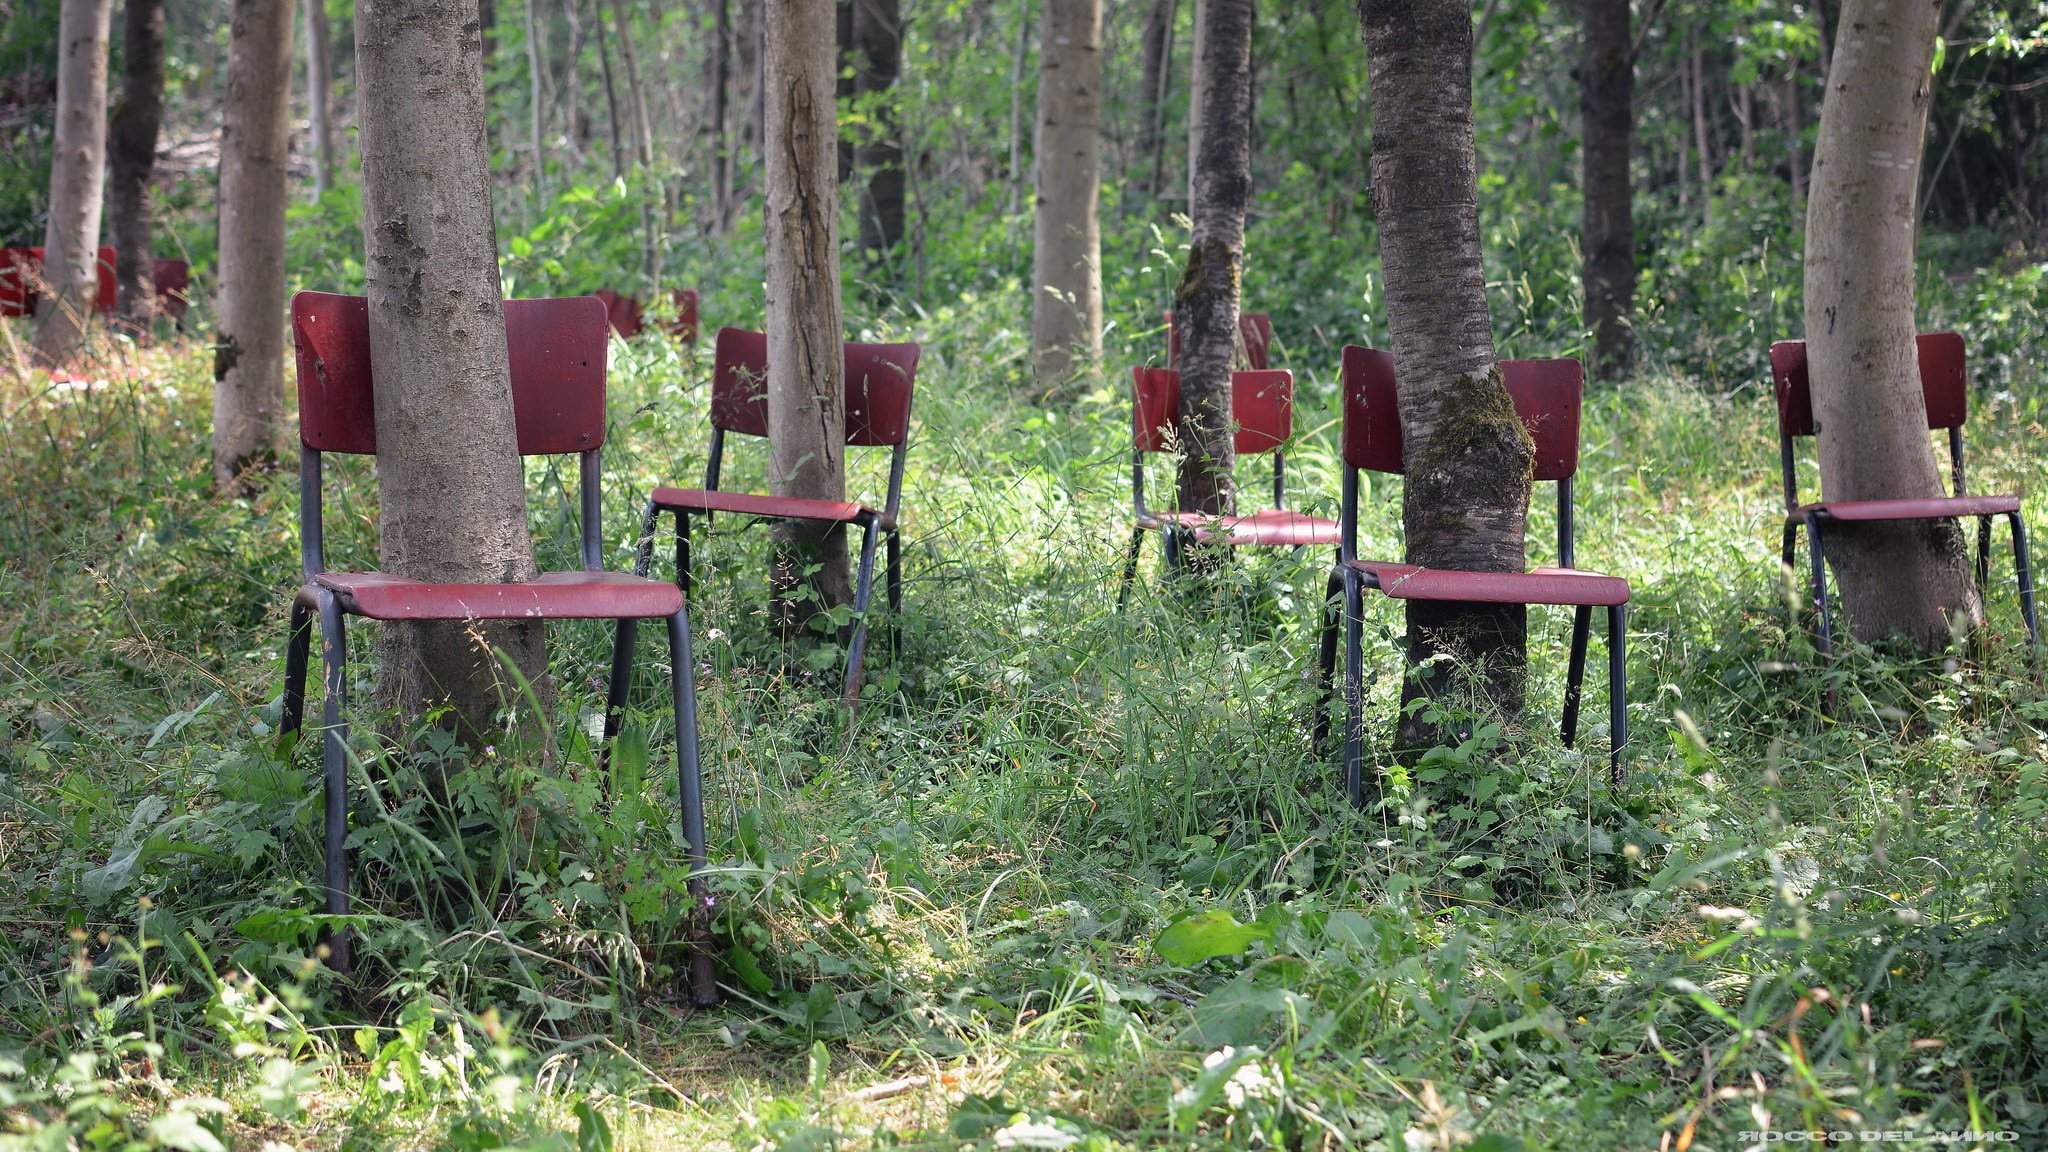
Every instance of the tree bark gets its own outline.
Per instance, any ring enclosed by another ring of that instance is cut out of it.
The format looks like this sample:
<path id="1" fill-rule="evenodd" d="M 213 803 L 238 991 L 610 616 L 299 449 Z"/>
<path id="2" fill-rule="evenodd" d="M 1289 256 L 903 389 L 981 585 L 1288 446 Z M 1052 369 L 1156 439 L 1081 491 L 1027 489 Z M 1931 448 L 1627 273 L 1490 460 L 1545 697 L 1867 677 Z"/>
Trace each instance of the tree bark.
<path id="1" fill-rule="evenodd" d="M 1033 283 L 1033 349 L 1038 383 L 1044 392 L 1064 391 L 1079 376 L 1096 371 L 1102 357 L 1102 302 L 1099 223 L 1101 0 L 1045 0 L 1045 17 L 1041 36 L 1035 164 L 1036 210 Z"/>
<path id="2" fill-rule="evenodd" d="M 118 311 L 121 321 L 140 337 L 148 333 L 157 312 L 154 287 L 150 189 L 163 109 L 165 20 L 162 0 L 127 0 L 124 15 L 124 75 L 122 99 L 113 114 L 109 142 L 109 194 L 112 241 L 117 253 Z"/>
<path id="3" fill-rule="evenodd" d="M 1918 177 L 1931 87 L 1930 66 L 1938 14 L 1935 0 L 1846 0 L 1839 22 L 1811 174 L 1805 262 L 1805 324 L 1823 492 L 1828 501 L 1932 497 L 1944 492 L 1928 429 L 1916 355 L 1914 263 Z M 1959 528 L 1952 520 L 1829 525 L 1824 540 L 1855 635 L 1869 642 L 1899 635 L 1922 651 L 1938 651 L 1950 642 L 1954 617 L 1974 625 L 1983 615 Z"/>
<path id="4" fill-rule="evenodd" d="M 1200 93 L 1205 90 L 1206 81 L 1203 75 L 1206 31 L 1204 5 L 1200 0 L 1194 0 L 1191 39 L 1189 103 L 1187 116 L 1188 122 L 1186 199 L 1191 211 L 1196 192 L 1196 172 L 1201 151 L 1203 126 Z"/>
<path id="5" fill-rule="evenodd" d="M 535 576 L 514 418 L 493 218 L 480 49 L 471 0 L 358 0 L 357 35 L 366 261 L 378 447 L 382 568 L 399 576 L 449 582 L 522 582 Z M 491 738 L 498 709 L 521 699 L 491 652 L 503 653 L 537 689 L 545 690 L 545 640 L 539 622 L 384 624 L 379 633 L 381 697 L 407 716 L 447 700 L 458 730 L 473 743 Z"/>
<path id="6" fill-rule="evenodd" d="M 1164 138 L 1165 105 L 1171 71 L 1173 31 L 1179 8 L 1179 0 L 1154 0 L 1142 37 L 1141 48 L 1143 59 L 1142 86 L 1140 96 L 1140 135 L 1139 157 L 1147 172 L 1148 190 L 1152 196 L 1158 196 Z"/>
<path id="7" fill-rule="evenodd" d="M 864 104 L 871 119 L 857 137 L 854 158 L 856 174 L 865 173 L 867 181 L 859 215 L 859 244 L 875 261 L 881 261 L 903 238 L 905 209 L 905 176 L 893 98 L 901 67 L 901 17 L 899 0 L 853 0 L 858 67 L 855 76 L 855 97 Z"/>
<path id="8" fill-rule="evenodd" d="M 524 0 L 524 16 L 528 72 L 529 130 L 533 168 L 533 190 L 537 195 L 544 186 L 545 167 L 544 161 L 543 118 L 544 110 L 543 83 L 545 74 L 540 55 L 540 41 L 535 18 L 535 0 Z"/>
<path id="9" fill-rule="evenodd" d="M 316 198 L 323 196 L 333 185 L 336 166 L 336 152 L 333 127 L 332 56 L 325 0 L 303 0 L 306 34 L 308 99 L 310 132 L 316 160 L 314 190 Z"/>
<path id="10" fill-rule="evenodd" d="M 1580 96 L 1583 138 L 1582 159 L 1583 210 L 1582 223 L 1584 322 L 1592 338 L 1592 369 L 1597 379 L 1619 379 L 1628 372 L 1633 346 L 1631 319 L 1636 279 L 1630 162 L 1633 139 L 1633 70 L 1629 0 L 1582 0 L 1584 49 L 1580 70 Z"/>
<path id="11" fill-rule="evenodd" d="M 106 145 L 106 112 L 111 0 L 62 0 L 59 12 L 59 50 L 56 121 L 52 151 L 49 204 L 44 243 L 43 286 L 33 349 L 37 364 L 52 367 L 68 363 L 81 349 L 94 305 Z"/>
<path id="12" fill-rule="evenodd" d="M 627 166 L 625 153 L 627 129 L 623 125 L 612 65 L 603 13 L 597 15 L 597 41 L 607 112 L 608 137 L 615 176 L 622 179 Z"/>
<path id="13" fill-rule="evenodd" d="M 731 0 L 714 0 L 715 17 L 710 79 L 712 116 L 713 152 L 711 160 L 713 214 L 712 233 L 722 235 L 732 226 L 733 168 L 731 121 L 729 97 L 733 31 L 730 12 Z"/>
<path id="14" fill-rule="evenodd" d="M 218 297 L 213 418 L 213 463 L 216 486 L 223 491 L 247 491 L 252 485 L 247 471 L 274 462 L 281 427 L 284 396 L 285 302 L 285 218 L 290 127 L 289 110 L 293 5 L 287 0 L 236 0 L 232 6 L 226 105 L 222 138 L 219 198 L 220 288 Z"/>
<path id="15" fill-rule="evenodd" d="M 1231 381 L 1239 319 L 1246 214 L 1250 197 L 1250 128 L 1252 0 L 1196 0 L 1203 29 L 1200 75 L 1204 86 L 1193 91 L 1205 127 L 1196 173 L 1190 254 L 1174 299 L 1175 319 L 1182 332 L 1179 433 L 1183 454 L 1178 472 L 1180 510 L 1225 515 L 1236 513 L 1235 460 Z"/>
<path id="16" fill-rule="evenodd" d="M 1023 161 L 1024 135 L 1024 81 L 1030 43 L 1030 12 L 1032 0 L 1022 0 L 1018 17 L 1016 46 L 1013 54 L 1008 157 L 1009 197 L 1007 215 L 1014 218 L 1018 212 L 1025 177 Z"/>
<path id="17" fill-rule="evenodd" d="M 1407 562 L 1427 567 L 1483 571 L 1522 571 L 1525 564 L 1525 524 L 1532 477 L 1533 447 L 1506 391 L 1491 335 L 1479 230 L 1471 89 L 1472 16 L 1465 0 L 1361 0 L 1360 9 L 1368 53 L 1374 125 L 1372 175 L 1406 462 L 1403 517 Z M 1406 682 L 1404 701 L 1420 695 L 1465 707 L 1468 675 L 1481 710 L 1512 719 L 1522 709 L 1527 611 L 1522 606 L 1409 603 L 1407 660 L 1422 670 Z M 1402 748 L 1422 748 L 1443 738 L 1404 707 L 1397 739 Z M 1456 669 L 1434 657 L 1452 656 Z"/>
<path id="18" fill-rule="evenodd" d="M 766 29 L 766 246 L 767 250 L 768 410 L 772 466 L 769 486 L 775 496 L 844 500 L 844 362 L 839 292 L 834 10 L 832 0 L 764 0 Z M 776 523 L 776 558 L 771 578 L 781 624 L 788 633 L 822 611 L 852 601 L 844 525 L 785 521 Z M 806 601 L 800 594 L 806 584 L 815 597 Z"/>
<path id="19" fill-rule="evenodd" d="M 655 154 L 651 122 L 648 114 L 645 93 L 640 80 L 626 0 L 612 0 L 611 8 L 618 37 L 620 54 L 625 67 L 632 118 L 633 137 L 638 161 L 643 167 L 653 167 Z"/>

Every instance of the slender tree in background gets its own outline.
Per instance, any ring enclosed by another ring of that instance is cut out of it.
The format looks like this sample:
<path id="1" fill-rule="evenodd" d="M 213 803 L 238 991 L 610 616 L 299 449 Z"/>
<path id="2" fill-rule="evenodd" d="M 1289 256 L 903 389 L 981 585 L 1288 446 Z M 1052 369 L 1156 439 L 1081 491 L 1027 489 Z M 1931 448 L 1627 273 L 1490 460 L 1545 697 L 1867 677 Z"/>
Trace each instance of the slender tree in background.
<path id="1" fill-rule="evenodd" d="M 1037 379 L 1043 391 L 1063 390 L 1079 375 L 1096 371 L 1102 356 L 1102 302 L 1099 225 L 1101 0 L 1044 0 L 1045 15 L 1041 36 L 1035 171 L 1037 194 L 1033 281 L 1033 348 Z"/>
<path id="2" fill-rule="evenodd" d="M 286 0 L 234 0 L 231 12 L 228 74 L 218 201 L 220 250 L 213 416 L 213 466 L 217 486 L 224 491 L 246 490 L 248 469 L 274 459 L 283 414 L 285 327 L 285 222 L 290 126 L 289 109 L 293 5 Z"/>
<path id="3" fill-rule="evenodd" d="M 716 235 L 723 235 L 731 227 L 733 212 L 733 145 L 729 96 L 733 33 L 731 17 L 731 0 L 714 0 L 715 12 L 710 74 L 712 153 L 711 159 L 713 219 L 711 231 Z"/>
<path id="4" fill-rule="evenodd" d="M 1024 147 L 1024 83 L 1030 44 L 1032 0 L 1023 0 L 1018 12 L 1015 47 L 1012 60 L 1007 174 L 1010 194 L 1006 213 L 1014 218 L 1018 211 L 1025 179 L 1023 159 Z"/>
<path id="5" fill-rule="evenodd" d="M 859 244 L 871 257 L 882 258 L 900 242 L 904 233 L 905 179 L 893 94 L 901 68 L 902 32 L 899 0 L 853 0 L 856 55 L 855 98 L 871 118 L 857 136 L 854 160 L 856 175 L 865 174 L 866 183 L 859 207 Z"/>
<path id="6" fill-rule="evenodd" d="M 309 124 L 315 160 L 314 175 L 314 192 L 317 199 L 333 186 L 336 165 L 336 149 L 333 126 L 332 57 L 325 0 L 303 0 L 306 39 Z"/>
<path id="7" fill-rule="evenodd" d="M 371 354 L 374 373 L 383 571 L 440 582 L 522 582 L 535 576 L 513 410 L 492 208 L 486 116 L 474 0 L 357 0 L 357 58 Z M 379 633 L 381 692 L 386 702 L 413 716 L 437 701 L 448 700 L 466 738 L 478 740 L 495 730 L 494 713 L 516 694 L 500 690 L 501 675 L 490 648 L 506 655 L 534 685 L 544 683 L 544 636 L 538 622 L 385 624 Z"/>
<path id="8" fill-rule="evenodd" d="M 1201 92 L 1205 90 L 1206 81 L 1203 74 L 1206 36 L 1205 5 L 1199 0 L 1195 0 L 1193 10 L 1190 63 L 1190 95 L 1187 114 L 1187 154 L 1185 195 L 1191 211 L 1196 194 L 1196 180 L 1199 157 L 1201 153 L 1203 125 Z"/>
<path id="9" fill-rule="evenodd" d="M 1179 0 L 1155 0 L 1144 27 L 1141 44 L 1143 63 L 1140 97 L 1139 155 L 1148 175 L 1148 190 L 1157 197 L 1163 164 L 1166 95 L 1170 86 L 1173 33 L 1179 9 Z"/>
<path id="10" fill-rule="evenodd" d="M 766 29 L 766 266 L 768 354 L 767 404 L 771 451 L 770 490 L 775 496 L 844 500 L 844 366 L 839 289 L 834 0 L 763 0 Z M 852 601 L 852 584 L 843 525 L 779 520 L 775 525 L 776 553 L 771 579 L 785 632 L 805 623 L 806 616 Z M 797 594 L 814 566 L 809 582 L 817 597 L 806 606 Z"/>
<path id="11" fill-rule="evenodd" d="M 63 365 L 80 350 L 94 305 L 106 145 L 106 112 L 111 0 L 62 0 L 59 12 L 59 51 L 56 122 L 52 151 L 49 204 L 44 243 L 44 289 L 37 312 L 37 328 L 33 349 L 39 365 Z"/>
<path id="12" fill-rule="evenodd" d="M 1533 447 L 1506 391 L 1491 333 L 1479 230 L 1471 89 L 1472 13 L 1466 0 L 1362 0 L 1359 6 L 1368 54 L 1373 121 L 1372 188 L 1379 221 L 1386 311 L 1399 386 L 1398 398 L 1406 466 L 1402 505 L 1406 562 L 1425 567 L 1502 572 L 1523 570 Z M 1451 695 L 1455 679 L 1438 655 L 1447 655 L 1476 678 L 1493 707 L 1506 717 L 1520 713 L 1526 657 L 1526 609 L 1518 605 L 1469 605 L 1407 601 L 1408 661 L 1420 670 L 1408 680 L 1403 697 Z M 1398 746 L 1420 748 L 1439 739 L 1404 707 Z"/>
<path id="13" fill-rule="evenodd" d="M 1846 0 L 1839 20 L 1811 173 L 1805 259 L 1805 324 L 1823 492 L 1827 500 L 1910 499 L 1945 494 L 1929 435 L 1916 353 L 1914 264 L 1918 184 L 1931 83 L 1930 66 L 1939 10 L 1934 0 Z M 1975 624 L 1983 614 L 1958 524 L 1947 519 L 1847 524 L 1829 528 L 1826 551 L 1856 636 L 1869 642 L 1900 634 L 1922 650 L 1937 651 L 1951 640 L 1954 617 Z"/>
<path id="14" fill-rule="evenodd" d="M 1239 318 L 1246 215 L 1250 197 L 1251 42 L 1254 0 L 1197 0 L 1203 58 L 1199 72 L 1204 85 L 1193 93 L 1205 127 L 1196 169 L 1189 258 L 1174 298 L 1175 319 L 1182 333 L 1179 437 L 1183 453 L 1179 471 L 1179 507 L 1184 511 L 1223 515 L 1236 513 L 1235 460 L 1231 379 Z"/>
<path id="15" fill-rule="evenodd" d="M 1629 0 L 1581 0 L 1583 47 L 1579 73 L 1582 126 L 1582 270 L 1584 322 L 1592 337 L 1592 371 L 1597 379 L 1614 379 L 1625 375 L 1633 352 L 1632 310 L 1636 276 L 1630 164 L 1633 139 L 1633 67 Z"/>
<path id="16" fill-rule="evenodd" d="M 629 107 L 632 119 L 632 139 L 638 163 L 644 167 L 652 167 L 655 157 L 652 128 L 648 113 L 645 91 L 641 83 L 628 9 L 624 0 L 611 0 L 610 6 L 619 42 L 619 50 L 626 73 Z"/>
<path id="17" fill-rule="evenodd" d="M 139 334 L 147 334 L 156 314 L 150 189 L 163 109 L 165 20 L 162 0 L 127 0 L 124 15 L 122 99 L 114 111 L 109 136 L 109 182 L 110 230 L 116 253 L 119 316 L 124 324 Z"/>

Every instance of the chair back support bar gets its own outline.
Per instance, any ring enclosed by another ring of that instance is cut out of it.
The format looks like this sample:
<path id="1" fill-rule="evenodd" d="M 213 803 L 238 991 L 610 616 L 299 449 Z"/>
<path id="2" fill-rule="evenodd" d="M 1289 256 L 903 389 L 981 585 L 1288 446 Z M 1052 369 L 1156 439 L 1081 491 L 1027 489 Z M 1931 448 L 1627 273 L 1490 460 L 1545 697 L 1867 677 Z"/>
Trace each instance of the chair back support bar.
<path id="1" fill-rule="evenodd" d="M 1966 495 L 1962 429 L 1968 418 L 1968 389 L 1966 343 L 1956 332 L 1920 333 L 1916 338 L 1917 358 L 1929 431 L 1946 430 L 1955 495 Z M 1788 510 L 1799 506 L 1792 440 L 1818 434 L 1812 408 L 1806 344 L 1803 340 L 1778 341 L 1769 348 L 1774 390 L 1778 408 L 1782 475 Z"/>

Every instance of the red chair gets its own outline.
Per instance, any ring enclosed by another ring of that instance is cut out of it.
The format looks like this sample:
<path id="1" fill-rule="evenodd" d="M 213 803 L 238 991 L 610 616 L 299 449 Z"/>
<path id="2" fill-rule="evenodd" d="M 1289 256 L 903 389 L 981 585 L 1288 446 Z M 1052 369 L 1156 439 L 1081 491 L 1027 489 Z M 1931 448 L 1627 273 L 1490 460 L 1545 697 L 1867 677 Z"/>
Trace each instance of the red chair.
<path id="1" fill-rule="evenodd" d="M 674 289 L 669 293 L 676 315 L 669 328 L 670 334 L 681 342 L 691 344 L 697 343 L 699 331 L 699 294 L 693 289 Z"/>
<path id="2" fill-rule="evenodd" d="M 1819 623 L 1819 649 L 1824 656 L 1832 653 L 1832 633 L 1825 574 L 1822 528 L 1830 523 L 1979 518 L 1976 576 L 1981 588 L 1988 578 L 1990 522 L 1993 516 L 2007 516 L 2011 528 L 2022 616 L 2036 647 L 2040 638 L 2019 495 L 1966 495 L 1962 426 L 1967 420 L 1968 397 L 1965 344 L 1959 333 L 1945 332 L 1917 336 L 1918 359 L 1929 430 L 1947 430 L 1954 494 L 1946 497 L 1800 503 L 1797 486 L 1793 439 L 1815 435 L 1805 341 L 1774 342 L 1770 353 L 1779 417 L 1782 474 L 1787 511 L 1782 534 L 1781 559 L 1788 568 L 1793 562 L 1797 530 L 1803 524 L 1808 534 L 1812 590 Z"/>
<path id="3" fill-rule="evenodd" d="M 33 316 L 38 306 L 43 274 L 44 249 L 40 247 L 0 249 L 0 316 Z M 116 254 L 112 247 L 102 246 L 97 251 L 94 308 L 96 312 L 109 313 L 115 311 L 117 300 L 117 282 L 114 273 Z"/>
<path id="4" fill-rule="evenodd" d="M 853 606 L 855 618 L 842 692 L 849 707 L 858 701 L 878 533 L 886 538 L 887 593 L 892 619 L 901 613 L 901 577 L 898 517 L 919 344 L 845 344 L 845 443 L 855 446 L 890 447 L 892 454 L 885 502 L 881 510 L 860 503 L 769 496 L 724 491 L 719 488 L 726 433 L 768 436 L 766 400 L 767 342 L 766 334 L 727 327 L 716 332 L 709 457 L 703 489 L 655 488 L 644 515 L 636 573 L 644 576 L 651 568 L 654 530 L 662 512 L 676 515 L 676 578 L 686 597 L 691 586 L 690 518 L 728 513 L 759 518 L 854 524 L 864 531 Z"/>
<path id="5" fill-rule="evenodd" d="M 1269 315 L 1261 313 L 1239 313 L 1239 333 L 1247 365 L 1252 369 L 1261 370 L 1269 368 L 1269 352 L 1272 341 L 1272 325 Z M 1181 353 L 1181 335 L 1175 320 L 1174 312 L 1169 309 L 1164 314 L 1168 327 L 1168 354 L 1167 369 L 1179 369 L 1178 360 Z"/>
<path id="6" fill-rule="evenodd" d="M 1362 724 L 1362 590 L 1372 588 L 1393 599 L 1443 602 L 1573 606 L 1575 612 L 1560 737 L 1568 748 L 1575 742 L 1592 608 L 1607 609 L 1611 728 L 1610 773 L 1618 785 L 1627 741 L 1625 654 L 1629 585 L 1625 579 L 1575 569 L 1572 485 L 1578 462 L 1583 365 L 1570 359 L 1500 361 L 1507 389 L 1535 445 L 1533 479 L 1558 483 L 1558 567 L 1515 573 L 1456 571 L 1363 560 L 1356 557 L 1360 469 L 1393 474 L 1405 471 L 1393 356 L 1383 351 L 1348 345 L 1342 352 L 1343 422 L 1343 485 L 1341 561 L 1331 583 L 1341 581 L 1346 625 L 1347 725 L 1343 753 L 1347 791 L 1354 805 L 1364 799 Z M 1325 705 L 1334 664 L 1335 619 L 1326 609 L 1318 663 Z M 1318 746 L 1325 731 L 1327 706 L 1318 708 L 1316 735 Z"/>
<path id="7" fill-rule="evenodd" d="M 300 526 L 305 582 L 293 602 L 281 731 L 292 734 L 300 729 L 313 617 L 318 616 L 324 641 L 325 881 L 329 913 L 347 915 L 350 889 L 345 839 L 347 831 L 346 616 L 385 621 L 608 619 L 620 621 L 606 714 L 606 734 L 612 734 L 630 672 L 632 620 L 667 620 L 678 743 L 679 792 L 689 859 L 694 870 L 706 864 L 703 801 L 695 711 L 694 667 L 685 602 L 674 584 L 606 570 L 602 566 L 600 449 L 605 436 L 606 335 L 603 308 L 588 297 L 504 302 L 519 453 L 523 455 L 579 455 L 583 570 L 547 573 L 522 584 L 436 584 L 375 572 L 333 572 L 324 567 L 321 458 L 327 451 L 371 455 L 377 449 L 367 301 L 363 297 L 301 291 L 292 302 L 302 445 Z M 697 1003 L 710 1003 L 716 996 L 708 952 L 692 954 L 692 994 Z M 338 934 L 331 942 L 338 968 L 349 967 L 346 938 Z M 691 891 L 702 902 L 701 879 L 691 878 Z"/>
<path id="8" fill-rule="evenodd" d="M 1134 368 L 1133 530 L 1120 585 L 1119 610 L 1126 606 L 1146 532 L 1161 532 L 1168 571 L 1178 570 L 1188 544 L 1226 544 L 1234 546 L 1299 547 L 1337 543 L 1337 522 L 1285 509 L 1285 443 L 1292 434 L 1292 374 L 1284 370 L 1256 370 L 1231 373 L 1235 451 L 1240 455 L 1273 454 L 1273 507 L 1244 515 L 1219 517 L 1203 513 L 1149 510 L 1144 498 L 1145 454 L 1172 451 L 1180 418 L 1180 373 L 1163 368 Z"/>
<path id="9" fill-rule="evenodd" d="M 190 269 L 186 259 L 158 258 L 153 261 L 153 283 L 159 313 L 172 319 L 181 331 L 190 306 Z"/>
<path id="10" fill-rule="evenodd" d="M 622 295 L 608 288 L 595 291 L 591 295 L 603 302 L 611 328 L 622 338 L 629 339 L 640 334 L 644 329 L 642 305 L 634 298 Z"/>

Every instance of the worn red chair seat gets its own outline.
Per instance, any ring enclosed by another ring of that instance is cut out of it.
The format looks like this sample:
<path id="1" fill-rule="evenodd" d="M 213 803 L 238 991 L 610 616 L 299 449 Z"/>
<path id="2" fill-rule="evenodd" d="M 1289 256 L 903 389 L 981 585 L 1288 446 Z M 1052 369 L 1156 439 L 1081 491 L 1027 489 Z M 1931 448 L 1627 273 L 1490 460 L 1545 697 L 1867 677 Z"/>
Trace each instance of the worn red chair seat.
<path id="1" fill-rule="evenodd" d="M 325 572 L 315 577 L 315 583 L 336 593 L 345 612 L 376 620 L 522 619 L 587 619 L 664 618 L 682 610 L 681 591 L 676 585 L 619 572 L 561 571 L 543 573 L 531 582 L 516 584 L 458 584 L 425 582 L 379 572 Z"/>
<path id="2" fill-rule="evenodd" d="M 863 522 L 864 518 L 880 518 L 881 512 L 856 502 L 841 502 L 725 491 L 661 487 L 652 491 L 652 502 L 664 510 L 685 510 L 693 512 L 721 512 L 770 518 L 842 523 Z"/>
<path id="3" fill-rule="evenodd" d="M 2012 514 L 2020 511 L 2020 497 L 2014 494 L 1927 498 L 1821 502 L 1801 505 L 1787 512 L 1787 522 L 1803 523 L 1807 513 L 1814 512 L 1834 521 L 1855 522 L 1930 519 Z"/>
<path id="4" fill-rule="evenodd" d="M 1172 525 L 1187 531 L 1196 543 L 1217 543 L 1233 545 L 1281 547 L 1336 544 L 1340 535 L 1337 521 L 1285 509 L 1265 509 L 1244 516 L 1218 517 L 1197 513 L 1175 512 L 1155 512 L 1150 515 L 1162 524 Z"/>
<path id="5" fill-rule="evenodd" d="M 1500 573 L 1428 569 L 1400 563 L 1352 560 L 1348 566 L 1368 576 L 1370 585 L 1391 598 L 1409 600 L 1603 607 L 1627 604 L 1631 590 L 1626 579 L 1570 568 L 1541 567 L 1525 572 Z"/>

